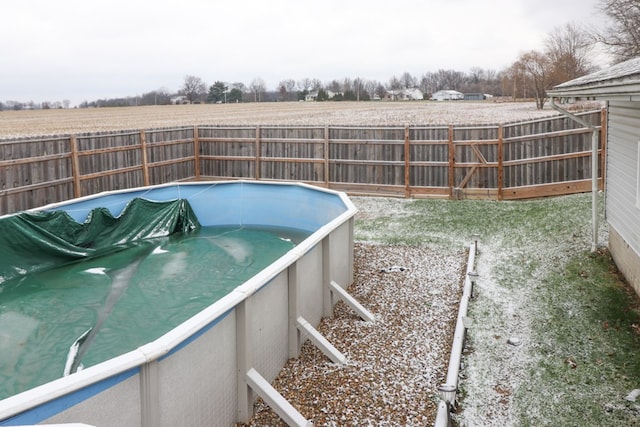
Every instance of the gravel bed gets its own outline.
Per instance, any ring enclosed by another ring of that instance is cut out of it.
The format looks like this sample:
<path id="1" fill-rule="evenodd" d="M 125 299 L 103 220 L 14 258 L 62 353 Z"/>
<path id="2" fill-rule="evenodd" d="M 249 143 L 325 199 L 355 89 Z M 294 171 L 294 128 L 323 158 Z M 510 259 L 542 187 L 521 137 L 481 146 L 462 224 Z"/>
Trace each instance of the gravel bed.
<path id="1" fill-rule="evenodd" d="M 302 346 L 300 357 L 289 360 L 272 384 L 304 416 L 318 426 L 361 425 L 428 425 L 434 423 L 437 404 L 436 388 L 445 378 L 459 301 L 462 290 L 467 255 L 464 250 L 443 253 L 424 247 L 390 246 L 356 243 L 354 266 L 355 278 L 348 291 L 376 317 L 375 323 L 364 322 L 342 302 L 336 304 L 333 316 L 322 320 L 317 329 L 349 360 L 344 367 L 334 364 L 308 341 Z M 254 416 L 248 426 L 276 426 L 286 424 L 259 398 L 254 407 Z"/>

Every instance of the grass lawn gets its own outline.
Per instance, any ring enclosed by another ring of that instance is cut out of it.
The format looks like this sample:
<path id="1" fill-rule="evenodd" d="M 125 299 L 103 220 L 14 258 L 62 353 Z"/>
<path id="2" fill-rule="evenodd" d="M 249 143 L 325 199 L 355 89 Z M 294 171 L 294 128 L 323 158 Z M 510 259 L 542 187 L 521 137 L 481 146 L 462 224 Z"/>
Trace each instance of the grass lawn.
<path id="1" fill-rule="evenodd" d="M 474 323 L 469 330 L 460 381 L 459 407 L 456 419 L 460 426 L 539 426 L 607 426 L 640 425 L 640 397 L 636 403 L 625 398 L 635 389 L 640 389 L 640 306 L 638 298 L 622 280 L 606 251 L 607 233 L 602 211 L 599 231 L 600 251 L 590 253 L 592 234 L 590 193 L 537 200 L 505 202 L 352 198 L 362 213 L 357 217 L 355 240 L 360 241 L 416 245 L 446 249 L 469 245 L 473 232 L 481 235 L 479 244 L 477 296 L 471 302 L 469 315 Z M 521 344 L 514 346 L 507 342 L 516 337 Z"/>

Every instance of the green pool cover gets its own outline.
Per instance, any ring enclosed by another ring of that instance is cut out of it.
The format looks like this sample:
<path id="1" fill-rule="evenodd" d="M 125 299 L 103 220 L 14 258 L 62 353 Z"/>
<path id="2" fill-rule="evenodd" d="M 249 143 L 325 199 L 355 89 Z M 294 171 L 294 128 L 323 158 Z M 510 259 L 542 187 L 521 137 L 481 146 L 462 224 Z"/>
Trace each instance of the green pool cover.
<path id="1" fill-rule="evenodd" d="M 105 208 L 93 209 L 84 223 L 78 223 L 64 211 L 25 213 L 0 218 L 0 336 L 0 400 L 125 353 L 159 337 L 224 296 L 282 256 L 309 235 L 299 230 L 243 227 L 201 227 L 187 200 L 156 202 L 134 198 L 116 218 Z"/>
<path id="2" fill-rule="evenodd" d="M 182 199 L 164 202 L 156 202 L 135 197 L 124 209 L 119 216 L 114 217 L 107 208 L 96 208 L 91 211 L 84 223 L 78 223 L 64 211 L 23 212 L 15 215 L 0 218 L 0 246 L 2 253 L 0 260 L 0 285 L 7 280 L 23 275 L 59 266 L 67 263 L 96 257 L 128 247 L 134 242 L 145 239 L 170 235 L 177 232 L 188 232 L 198 229 L 200 225 L 195 214 L 187 201 Z"/>

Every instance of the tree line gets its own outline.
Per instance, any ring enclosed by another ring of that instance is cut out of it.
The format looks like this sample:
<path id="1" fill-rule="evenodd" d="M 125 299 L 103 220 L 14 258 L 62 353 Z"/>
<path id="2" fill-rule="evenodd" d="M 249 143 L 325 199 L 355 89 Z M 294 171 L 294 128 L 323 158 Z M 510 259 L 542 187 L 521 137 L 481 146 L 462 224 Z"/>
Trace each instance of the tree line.
<path id="1" fill-rule="evenodd" d="M 435 92 L 445 89 L 468 93 L 477 93 L 514 99 L 534 99 L 539 110 L 543 108 L 547 100 L 546 91 L 558 84 L 581 76 L 596 70 L 592 57 L 595 48 L 600 45 L 615 63 L 640 56 L 640 0 L 600 0 L 597 8 L 607 19 L 607 25 L 601 29 L 587 28 L 574 22 L 555 29 L 546 36 L 544 50 L 533 50 L 523 53 L 507 68 L 499 71 L 474 67 L 467 73 L 446 68 L 416 76 L 408 72 L 392 76 L 386 81 L 356 77 L 346 77 L 325 82 L 317 78 L 287 79 L 281 80 L 275 88 L 268 89 L 265 81 L 257 76 L 247 85 L 242 82 L 225 82 L 217 80 L 209 86 L 200 76 L 186 75 L 181 87 L 175 92 L 162 88 L 138 96 L 97 100 L 83 103 L 79 107 L 131 106 L 140 105 L 162 105 L 176 103 L 221 103 L 286 101 L 305 100 L 310 93 L 316 101 L 335 100 L 363 101 L 383 98 L 390 92 L 411 88 L 419 88 L 427 99 Z M 38 108 L 37 104 L 8 101 L 0 104 L 0 109 Z M 39 108 L 68 108 L 69 101 L 42 103 Z"/>

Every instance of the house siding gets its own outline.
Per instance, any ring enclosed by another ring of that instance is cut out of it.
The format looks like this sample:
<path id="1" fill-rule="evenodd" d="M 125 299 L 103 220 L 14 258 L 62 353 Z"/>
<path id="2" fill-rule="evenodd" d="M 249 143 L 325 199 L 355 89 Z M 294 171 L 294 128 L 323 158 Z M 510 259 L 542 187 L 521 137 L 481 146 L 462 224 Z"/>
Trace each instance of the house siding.
<path id="1" fill-rule="evenodd" d="M 607 201 L 606 208 L 607 220 L 611 229 L 615 231 L 619 238 L 611 239 L 609 243 L 612 254 L 616 262 L 623 272 L 631 282 L 638 282 L 638 272 L 624 271 L 634 265 L 640 265 L 640 209 L 637 205 L 638 163 L 638 143 L 640 139 L 640 102 L 612 102 L 609 107 L 609 127 L 607 162 Z M 640 283 L 632 283 L 636 291 L 640 291 Z M 635 257 L 635 262 L 629 261 Z"/>

